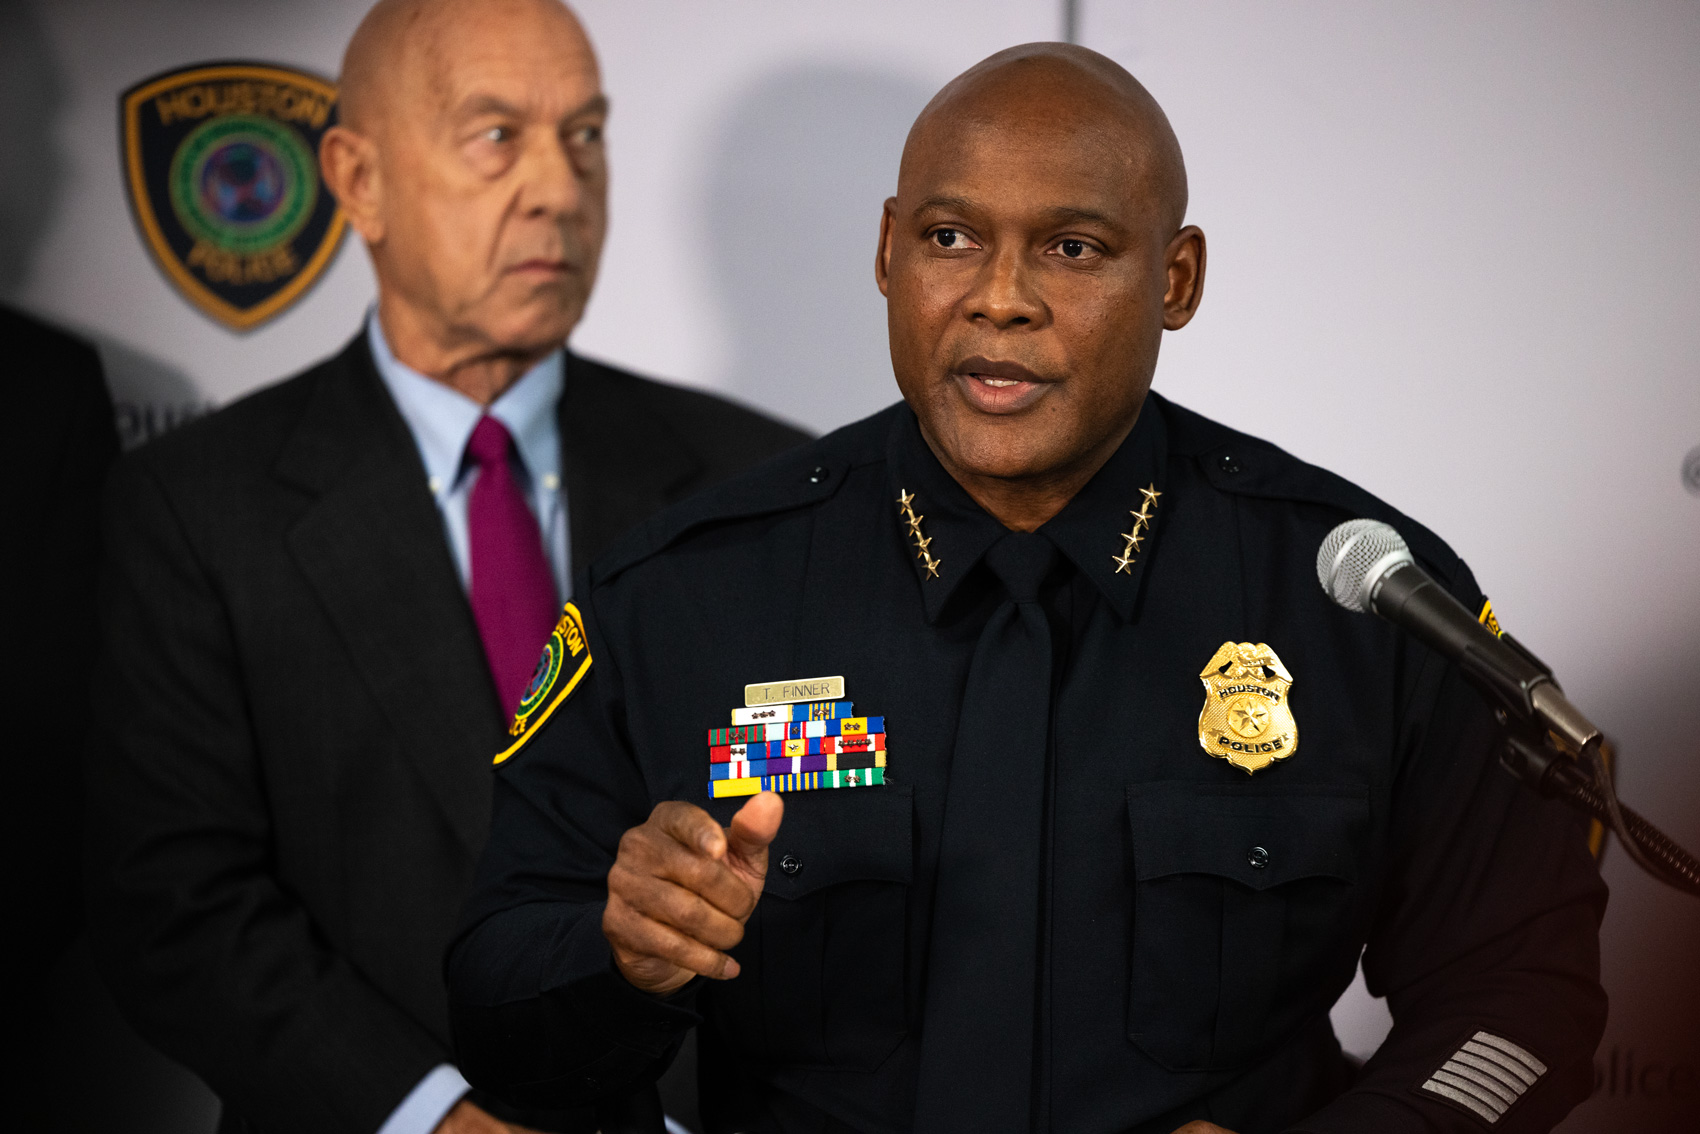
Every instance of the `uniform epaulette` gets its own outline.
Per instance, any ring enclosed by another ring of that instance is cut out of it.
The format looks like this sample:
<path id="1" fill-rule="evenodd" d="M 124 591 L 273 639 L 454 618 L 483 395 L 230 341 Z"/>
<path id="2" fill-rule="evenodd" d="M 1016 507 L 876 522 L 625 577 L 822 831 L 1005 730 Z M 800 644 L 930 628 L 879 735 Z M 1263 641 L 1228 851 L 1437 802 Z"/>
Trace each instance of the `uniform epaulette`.
<path id="1" fill-rule="evenodd" d="M 1170 454 L 1195 459 L 1203 477 L 1214 487 L 1225 493 L 1262 499 L 1303 502 L 1337 510 L 1341 520 L 1362 517 L 1388 522 L 1401 533 L 1419 560 L 1440 577 L 1453 580 L 1463 563 L 1454 551 L 1433 532 L 1356 485 L 1335 474 L 1300 459 L 1268 441 L 1232 429 L 1153 393 L 1151 397 L 1159 400 L 1168 428 Z"/>
<path id="2" fill-rule="evenodd" d="M 841 487 L 850 468 L 882 457 L 891 420 L 901 406 L 895 406 L 776 456 L 742 474 L 660 512 L 624 535 L 590 570 L 591 586 L 603 584 L 627 569 L 663 551 L 695 533 L 725 523 L 751 519 L 815 505 L 832 497 Z"/>

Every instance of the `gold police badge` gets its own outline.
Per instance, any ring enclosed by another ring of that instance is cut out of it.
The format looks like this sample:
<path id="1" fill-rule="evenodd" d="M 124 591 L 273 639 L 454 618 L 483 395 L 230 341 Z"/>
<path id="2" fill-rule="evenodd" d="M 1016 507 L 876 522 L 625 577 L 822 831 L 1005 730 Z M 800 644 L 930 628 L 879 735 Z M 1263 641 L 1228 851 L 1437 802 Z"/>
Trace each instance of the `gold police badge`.
<path id="1" fill-rule="evenodd" d="M 1293 754 L 1297 747 L 1297 729 L 1287 696 L 1294 679 L 1267 644 L 1224 642 L 1199 674 L 1207 693 L 1198 726 L 1198 739 L 1204 751 L 1252 774 Z"/>

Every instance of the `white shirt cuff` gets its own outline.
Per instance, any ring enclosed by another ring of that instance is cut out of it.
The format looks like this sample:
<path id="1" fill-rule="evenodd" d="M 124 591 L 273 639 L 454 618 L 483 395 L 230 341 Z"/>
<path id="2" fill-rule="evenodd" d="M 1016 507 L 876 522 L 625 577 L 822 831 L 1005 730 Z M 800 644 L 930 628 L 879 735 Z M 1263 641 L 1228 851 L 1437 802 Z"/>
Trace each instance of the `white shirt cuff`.
<path id="1" fill-rule="evenodd" d="M 446 1063 L 437 1066 L 427 1073 L 392 1112 L 376 1134 L 430 1134 L 460 1099 L 470 1090 L 470 1086 L 454 1066 Z"/>

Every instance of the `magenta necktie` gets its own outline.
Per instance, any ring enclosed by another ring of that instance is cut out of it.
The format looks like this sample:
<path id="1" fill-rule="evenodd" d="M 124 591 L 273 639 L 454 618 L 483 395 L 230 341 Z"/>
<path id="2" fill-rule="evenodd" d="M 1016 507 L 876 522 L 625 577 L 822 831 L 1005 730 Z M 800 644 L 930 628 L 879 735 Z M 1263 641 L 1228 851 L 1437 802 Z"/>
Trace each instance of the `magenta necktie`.
<path id="1" fill-rule="evenodd" d="M 510 433 L 495 417 L 482 416 L 468 441 L 466 452 L 479 469 L 467 506 L 471 567 L 471 605 L 504 714 L 513 715 L 556 618 L 557 593 L 543 547 L 539 526 L 514 478 L 511 462 L 514 446 Z"/>

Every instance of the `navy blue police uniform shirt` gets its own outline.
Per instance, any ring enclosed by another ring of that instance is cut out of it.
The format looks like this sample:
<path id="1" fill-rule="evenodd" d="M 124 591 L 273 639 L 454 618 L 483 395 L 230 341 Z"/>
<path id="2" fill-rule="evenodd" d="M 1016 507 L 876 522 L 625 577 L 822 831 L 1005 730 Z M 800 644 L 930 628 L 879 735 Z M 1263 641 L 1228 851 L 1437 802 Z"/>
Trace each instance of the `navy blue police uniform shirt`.
<path id="1" fill-rule="evenodd" d="M 1605 1025 L 1596 936 L 1606 897 L 1579 819 L 1523 789 L 1495 764 L 1493 714 L 1453 668 L 1382 621 L 1332 605 L 1313 572 L 1317 545 L 1340 520 L 1363 515 L 1393 523 L 1427 569 L 1473 610 L 1485 601 L 1465 565 L 1435 536 L 1345 481 L 1152 394 L 1119 452 L 1042 531 L 1061 552 L 1041 594 L 1056 645 L 1044 808 L 1037 987 L 985 987 L 985 996 L 1035 999 L 1033 1114 L 1012 1117 L 1009 1129 L 1158 1132 L 1201 1117 L 1243 1133 L 1546 1130 L 1590 1091 L 1592 1054 Z M 922 1013 L 945 797 L 954 739 L 975 642 L 1003 593 L 980 558 L 1005 531 L 943 470 L 902 403 L 655 517 L 594 567 L 576 594 L 586 641 L 551 680 L 549 701 L 497 768 L 492 833 L 448 970 L 458 1058 L 471 1082 L 527 1106 L 580 1105 L 658 1077 L 692 1026 L 698 1026 L 703 1117 L 710 1131 L 900 1131 L 913 1128 L 922 1034 L 971 1024 Z M 706 731 L 727 725 L 747 683 L 841 674 L 856 713 L 885 718 L 885 784 L 787 793 L 763 895 L 734 955 L 742 975 L 652 998 L 618 976 L 600 922 L 619 838 L 664 800 L 692 801 L 725 823 L 745 798 L 710 799 Z M 1253 776 L 1200 748 L 1201 670 L 1225 643 L 1265 643 L 1288 672 L 1297 748 Z M 1396 1024 L 1361 1071 L 1343 1058 L 1328 1013 L 1353 978 L 1361 951 L 1370 991 L 1388 998 Z M 1144 487 L 1160 493 L 1135 562 L 1120 562 Z M 934 568 L 916 554 L 899 497 L 910 493 Z"/>

